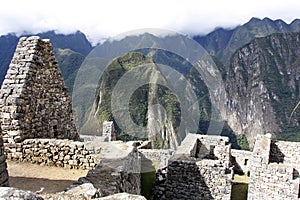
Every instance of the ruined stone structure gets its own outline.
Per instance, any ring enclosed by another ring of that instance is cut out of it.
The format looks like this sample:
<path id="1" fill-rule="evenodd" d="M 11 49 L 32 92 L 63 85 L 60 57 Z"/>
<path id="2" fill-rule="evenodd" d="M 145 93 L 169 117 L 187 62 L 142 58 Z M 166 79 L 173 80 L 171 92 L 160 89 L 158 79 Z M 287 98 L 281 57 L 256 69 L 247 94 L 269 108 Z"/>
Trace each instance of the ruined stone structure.
<path id="1" fill-rule="evenodd" d="M 300 198 L 300 190 L 299 186 L 300 182 L 299 172 L 300 168 L 300 143 L 294 142 L 287 142 L 281 141 L 275 142 L 271 140 L 271 133 L 266 135 L 258 135 L 253 151 L 253 156 L 251 160 L 250 167 L 250 179 L 248 191 L 248 200 L 267 199 L 275 199 L 296 200 Z"/>
<path id="2" fill-rule="evenodd" d="M 103 124 L 103 130 L 102 137 L 105 139 L 103 140 L 109 142 L 111 141 L 115 141 L 116 139 L 116 137 L 114 127 L 113 121 L 104 121 Z"/>
<path id="3" fill-rule="evenodd" d="M 233 173 L 250 175 L 248 194 L 248 200 L 267 199 L 277 199 L 300 200 L 300 143 L 295 142 L 273 141 L 270 134 L 257 136 L 253 152 L 232 150 L 228 137 L 188 134 L 176 151 L 170 150 L 152 149 L 151 142 L 125 142 L 115 141 L 113 122 L 103 122 L 103 133 L 102 137 L 90 136 L 85 136 L 83 141 L 74 141 L 79 139 L 74 120 L 70 97 L 69 97 L 52 50 L 49 40 L 42 40 L 38 37 L 30 37 L 28 38 L 21 38 L 0 91 L 0 136 L 0 156 L 0 186 L 8 186 L 8 176 L 5 159 L 27 162 L 60 167 L 90 169 L 86 177 L 81 178 L 66 190 L 64 195 L 88 186 L 93 188 L 97 195 L 104 196 L 124 192 L 135 194 L 141 194 L 141 173 L 146 173 L 150 170 L 157 170 L 154 195 L 154 199 L 201 199 L 230 200 L 231 192 Z M 1 189 L 6 192 L 8 196 L 15 192 L 14 188 Z M 32 195 L 19 191 L 20 196 Z"/>
<path id="4" fill-rule="evenodd" d="M 30 138 L 57 138 L 61 139 L 65 138 L 75 140 L 79 138 L 74 121 L 70 97 L 65 86 L 56 60 L 53 53 L 49 40 L 42 40 L 36 36 L 28 37 L 24 37 L 20 39 L 1 88 L 0 95 L 0 109 L 2 109 L 1 117 L 3 136 L 4 142 L 18 142 Z"/>
<path id="5" fill-rule="evenodd" d="M 160 180 L 160 185 L 156 186 L 156 190 L 155 194 L 157 199 L 210 199 L 229 200 L 231 192 L 231 183 L 233 172 L 230 167 L 230 154 L 231 146 L 227 137 L 188 134 L 173 156 L 169 161 L 165 180 Z"/>

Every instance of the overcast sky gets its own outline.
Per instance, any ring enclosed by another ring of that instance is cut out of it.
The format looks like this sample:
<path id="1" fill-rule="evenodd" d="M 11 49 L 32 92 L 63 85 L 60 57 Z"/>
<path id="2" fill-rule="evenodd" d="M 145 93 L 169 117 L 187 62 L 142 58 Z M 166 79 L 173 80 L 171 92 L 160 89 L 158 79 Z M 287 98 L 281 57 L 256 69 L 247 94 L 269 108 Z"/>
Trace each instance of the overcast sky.
<path id="1" fill-rule="evenodd" d="M 49 30 L 54 30 L 59 33 L 69 33 L 79 30 L 85 33 L 90 40 L 96 41 L 135 29 L 146 28 L 162 28 L 169 29 L 187 34 L 205 34 L 217 27 L 231 28 L 247 22 L 253 17 L 263 18 L 268 17 L 272 19 L 282 19 L 288 23 L 300 17 L 300 0 L 250 0 L 246 1 L 236 0 L 183 0 L 179 1 L 173 0 L 97 0 L 72 0 L 50 0 L 46 1 L 40 0 L 6 0 L 1 2 L 0 13 L 0 35 L 12 32 L 19 34 L 25 31 L 31 33 L 36 33 Z"/>

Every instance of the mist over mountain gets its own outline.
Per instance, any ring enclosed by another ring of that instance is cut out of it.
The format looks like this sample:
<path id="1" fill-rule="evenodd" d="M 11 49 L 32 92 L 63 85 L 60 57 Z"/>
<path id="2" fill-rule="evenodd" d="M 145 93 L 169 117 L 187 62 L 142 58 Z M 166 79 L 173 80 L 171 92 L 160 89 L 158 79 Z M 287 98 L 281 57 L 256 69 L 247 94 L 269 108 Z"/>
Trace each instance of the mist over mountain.
<path id="1" fill-rule="evenodd" d="M 300 46 L 299 42 L 300 20 L 297 19 L 288 24 L 281 20 L 271 20 L 267 18 L 262 19 L 252 18 L 249 22 L 230 30 L 219 28 L 206 35 L 197 35 L 192 38 L 203 46 L 210 55 L 221 73 L 226 89 L 228 100 L 223 102 L 226 106 L 225 127 L 222 134 L 229 135 L 236 148 L 248 148 L 245 144 L 245 135 L 251 144 L 256 134 L 270 132 L 276 134 L 278 139 L 286 139 L 294 141 L 300 141 L 299 115 L 297 111 L 290 121 L 290 114 L 294 106 L 299 100 Z M 126 61 L 130 60 L 155 64 L 163 62 L 187 77 L 194 84 L 195 90 L 202 100 L 199 104 L 201 118 L 198 129 L 199 133 L 205 134 L 208 126 L 211 108 L 208 91 L 200 76 L 190 72 L 182 60 L 169 54 L 158 52 L 147 52 L 139 51 L 134 54 L 124 55 L 110 64 L 110 71 L 99 83 L 99 93 L 93 108 L 89 108 L 96 114 L 98 121 L 97 125 L 101 130 L 103 120 L 113 120 L 109 106 L 110 102 L 103 102 L 104 98 L 109 101 L 113 83 L 120 78 L 120 75 L 133 67 Z M 178 116 L 181 111 L 175 96 L 164 88 L 148 86 L 138 89 L 131 99 L 132 117 L 136 123 L 149 127 L 156 127 L 149 131 L 156 132 L 158 129 L 151 119 L 151 113 L 157 112 L 150 107 L 154 101 L 150 96 L 151 91 L 155 91 L 155 102 L 160 102 L 167 112 L 158 114 L 159 124 L 164 127 L 168 140 L 163 141 L 156 137 L 156 146 L 167 147 L 168 143 L 174 143 L 174 136 L 178 126 Z M 94 49 L 83 33 L 79 32 L 67 35 L 57 34 L 53 31 L 37 34 L 41 37 L 50 39 L 54 48 L 56 57 L 59 63 L 65 81 L 71 93 L 77 72 L 85 58 Z M 19 38 L 14 33 L 0 37 L 0 82 L 2 82 Z M 120 43 L 120 52 L 124 46 L 133 45 L 135 39 L 142 38 L 145 43 L 153 41 L 152 35 L 146 34 L 128 38 Z M 82 121 L 81 125 L 88 132 L 90 116 L 78 116 Z M 126 134 L 119 129 L 120 138 L 126 139 Z M 174 49 L 179 44 L 173 44 Z M 188 51 L 187 46 L 182 51 Z M 116 53 L 111 51 L 112 56 Z"/>
<path id="2" fill-rule="evenodd" d="M 214 55 L 219 59 L 225 64 L 229 64 L 228 63 L 233 53 L 239 48 L 248 43 L 255 38 L 268 36 L 273 33 L 296 32 L 300 30 L 300 19 L 295 19 L 292 23 L 288 24 L 283 21 L 279 19 L 274 21 L 268 18 L 260 19 L 256 18 L 252 18 L 249 22 L 230 30 L 219 28 L 212 32 L 207 35 L 201 36 L 194 36 L 194 39 L 198 42 L 212 55 Z"/>

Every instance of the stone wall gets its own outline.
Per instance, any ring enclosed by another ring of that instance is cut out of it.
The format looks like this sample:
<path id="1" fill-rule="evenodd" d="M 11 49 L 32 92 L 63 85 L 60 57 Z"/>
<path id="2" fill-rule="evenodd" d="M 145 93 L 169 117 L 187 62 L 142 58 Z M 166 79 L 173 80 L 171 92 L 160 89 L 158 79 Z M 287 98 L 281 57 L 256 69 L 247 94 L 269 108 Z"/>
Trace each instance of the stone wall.
<path id="1" fill-rule="evenodd" d="M 0 128 L 0 187 L 5 186 L 9 186 L 9 184 L 8 179 L 9 179 L 7 170 L 6 159 L 4 150 L 4 146 L 3 141 L 1 136 L 2 132 L 1 127 Z"/>
<path id="2" fill-rule="evenodd" d="M 9 180 L 7 169 L 6 160 L 4 150 L 3 141 L 1 136 L 0 138 L 0 187 L 4 186 L 8 186 L 9 185 L 8 178 Z M 0 132 L 1 134 L 1 130 L 0 128 Z"/>
<path id="3" fill-rule="evenodd" d="M 22 142 L 18 143 L 4 143 L 7 160 L 20 161 L 39 164 L 42 165 L 62 167 L 74 169 L 94 169 L 96 165 L 100 162 L 98 157 L 95 152 L 94 148 L 87 148 L 83 142 L 67 140 L 68 139 L 27 139 Z"/>
<path id="4" fill-rule="evenodd" d="M 0 93 L 0 109 L 2 109 L 1 116 L 1 126 L 3 133 L 3 139 L 7 138 L 11 142 L 19 142 L 25 139 L 32 138 L 57 138 L 61 139 L 65 138 L 75 140 L 79 138 L 75 125 L 70 97 L 65 86 L 49 40 L 42 40 L 36 36 L 28 37 L 24 37 L 20 39 L 1 88 Z"/>
<path id="5" fill-rule="evenodd" d="M 212 199 L 229 200 L 231 192 L 231 182 L 233 174 L 230 168 L 230 153 L 231 147 L 227 137 L 213 136 L 208 136 L 193 134 L 188 134 L 173 156 L 170 158 L 167 170 L 166 180 L 159 180 L 155 183 L 161 183 L 154 188 L 156 189 L 155 194 L 157 199 L 201 199 L 205 200 Z M 157 177 L 163 177 L 162 173 Z"/>
<path id="6" fill-rule="evenodd" d="M 139 149 L 138 151 L 142 154 L 144 158 L 150 160 L 155 167 L 157 169 L 161 169 L 167 167 L 168 163 L 168 161 L 174 153 L 174 151 L 170 149 Z M 143 159 L 142 162 L 143 163 L 144 163 Z"/>
<path id="7" fill-rule="evenodd" d="M 103 124 L 103 130 L 102 137 L 106 138 L 103 140 L 107 142 L 114 141 L 116 140 L 116 138 L 115 132 L 114 125 L 113 121 L 104 121 Z"/>
<path id="8" fill-rule="evenodd" d="M 250 160 L 252 157 L 252 152 L 248 151 L 232 149 L 231 152 L 232 159 L 232 163 L 234 166 L 234 170 L 235 174 L 243 175 L 244 174 L 249 175 L 250 173 Z"/>
<path id="9" fill-rule="evenodd" d="M 265 199 L 276 199 L 295 200 L 300 198 L 299 182 L 299 169 L 300 163 L 299 156 L 300 144 L 295 142 L 275 142 L 271 140 L 271 133 L 266 135 L 258 135 L 254 147 L 253 152 L 253 156 L 251 160 L 250 167 L 250 179 L 248 191 L 248 200 Z"/>
<path id="10" fill-rule="evenodd" d="M 300 142 L 296 142 L 278 141 L 272 141 L 271 143 L 270 158 L 270 162 L 276 162 L 280 163 L 287 164 L 292 167 L 299 171 L 300 171 Z"/>

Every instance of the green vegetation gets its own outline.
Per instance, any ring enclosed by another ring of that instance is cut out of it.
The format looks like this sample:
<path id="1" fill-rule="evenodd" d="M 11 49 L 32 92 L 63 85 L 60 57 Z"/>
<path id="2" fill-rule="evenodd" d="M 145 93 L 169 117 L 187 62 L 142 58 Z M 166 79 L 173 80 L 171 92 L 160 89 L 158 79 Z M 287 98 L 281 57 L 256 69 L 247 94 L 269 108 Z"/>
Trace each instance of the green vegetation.
<path id="1" fill-rule="evenodd" d="M 234 183 L 232 186 L 231 196 L 231 200 L 247 200 L 248 188 L 248 184 L 242 183 Z"/>
<path id="2" fill-rule="evenodd" d="M 246 136 L 244 135 L 238 135 L 237 138 L 237 143 L 239 146 L 241 150 L 248 150 L 248 151 L 250 150 L 248 141 Z"/>
<path id="3" fill-rule="evenodd" d="M 70 94 L 72 93 L 74 82 L 76 77 L 77 71 L 81 65 L 85 58 L 82 54 L 75 52 L 69 49 L 56 49 L 55 54 L 57 60 L 59 64 L 60 69 L 66 85 Z"/>
<path id="4" fill-rule="evenodd" d="M 132 52 L 126 54 L 123 56 L 116 59 L 111 62 L 104 72 L 101 78 L 99 85 L 99 90 L 95 104 L 97 105 L 95 112 L 97 112 L 97 119 L 99 120 L 99 124 L 102 124 L 104 120 L 114 121 L 111 109 L 111 100 L 112 92 L 117 83 L 122 76 L 128 71 L 133 68 L 142 64 L 149 63 L 153 63 L 150 57 L 146 57 L 140 53 Z M 147 109 L 147 99 L 148 85 L 142 87 L 135 91 L 130 100 L 130 104 L 129 105 L 131 116 L 136 123 L 144 126 L 146 118 L 145 114 Z M 121 139 L 126 141 L 134 138 L 121 130 L 115 122 L 115 126 L 117 134 L 117 138 Z M 124 93 L 128 91 L 126 91 L 119 91 Z M 130 120 L 129 118 L 124 120 Z"/>
<path id="5" fill-rule="evenodd" d="M 153 193 L 153 186 L 156 176 L 156 171 L 153 171 L 149 172 L 141 173 L 141 195 L 142 195 L 148 199 L 152 199 Z"/>
<path id="6" fill-rule="evenodd" d="M 158 50 L 157 52 L 152 52 L 152 57 L 146 56 L 139 52 L 130 52 L 112 61 L 108 66 L 104 72 L 99 83 L 99 90 L 96 101 L 96 105 L 97 118 L 100 125 L 105 120 L 114 120 L 111 110 L 111 96 L 114 88 L 121 77 L 127 72 L 137 66 L 148 63 L 149 64 L 158 62 L 162 62 L 166 65 L 174 67 L 180 73 L 184 74 L 196 84 L 199 86 L 195 92 L 199 97 L 199 103 L 201 110 L 201 119 L 205 121 L 209 120 L 208 113 L 209 113 L 210 105 L 208 91 L 199 74 L 197 73 L 190 73 L 188 76 L 187 73 L 191 67 L 186 60 L 168 52 Z M 148 126 L 148 110 L 152 105 L 156 105 L 158 104 L 162 106 L 166 112 L 167 121 L 161 123 L 171 123 L 172 131 L 176 132 L 181 122 L 181 110 L 179 101 L 176 95 L 167 87 L 159 84 L 147 84 L 140 87 L 131 95 L 129 103 L 129 109 L 131 117 L 134 123 L 144 127 Z M 121 130 L 115 122 L 117 138 L 123 140 L 127 140 L 137 138 L 131 134 L 129 135 Z M 160 134 L 157 134 L 156 138 L 153 138 L 155 148 L 161 148 L 169 145 L 162 138 Z M 144 72 L 142 76 L 148 76 L 152 77 L 150 68 Z M 142 52 L 148 54 L 147 49 Z M 164 129 L 170 128 L 165 125 Z M 122 92 L 127 92 L 125 91 L 120 91 L 120 96 Z M 192 72 L 196 71 L 195 68 Z M 131 119 L 123 119 L 126 120 L 131 120 Z M 159 68 L 157 68 L 157 69 L 159 73 Z M 87 121 L 86 124 L 90 124 Z"/>
<path id="7" fill-rule="evenodd" d="M 298 127 L 293 127 L 295 128 L 290 128 L 285 130 L 285 131 L 281 133 L 277 133 L 276 136 L 275 140 L 282 140 L 287 141 L 300 142 L 300 131 Z"/>

